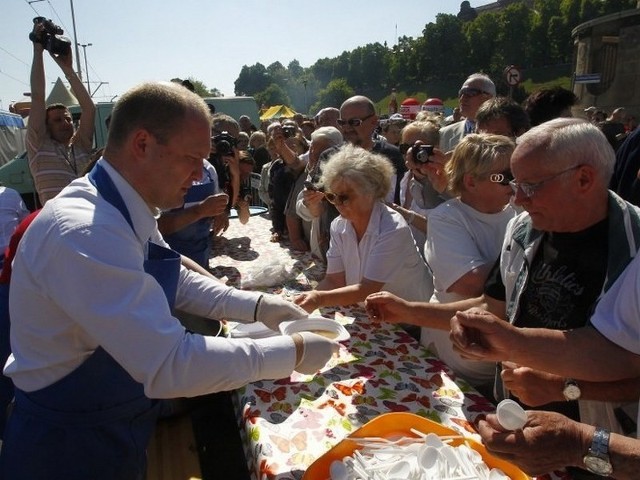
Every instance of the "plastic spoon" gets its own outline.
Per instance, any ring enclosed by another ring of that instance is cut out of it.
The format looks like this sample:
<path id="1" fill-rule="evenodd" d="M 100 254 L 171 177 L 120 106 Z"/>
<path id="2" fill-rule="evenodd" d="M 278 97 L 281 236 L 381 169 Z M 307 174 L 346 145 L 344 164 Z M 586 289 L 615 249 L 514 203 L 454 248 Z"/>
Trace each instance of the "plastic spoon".
<path id="1" fill-rule="evenodd" d="M 525 425 L 527 421 L 527 415 L 525 410 L 517 403 L 510 399 L 505 399 L 500 402 L 497 407 L 497 420 L 504 429 L 513 431 L 522 429 Z"/>

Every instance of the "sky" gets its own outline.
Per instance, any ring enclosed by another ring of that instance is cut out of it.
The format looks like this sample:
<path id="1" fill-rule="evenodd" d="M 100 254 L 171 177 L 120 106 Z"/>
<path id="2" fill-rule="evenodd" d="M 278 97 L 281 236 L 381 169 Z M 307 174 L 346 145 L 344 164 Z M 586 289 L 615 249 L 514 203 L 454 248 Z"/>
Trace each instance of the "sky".
<path id="1" fill-rule="evenodd" d="M 234 84 L 243 66 L 261 63 L 266 67 L 277 60 L 286 67 L 295 58 L 305 69 L 321 58 L 332 58 L 357 47 L 376 42 L 393 46 L 401 36 L 419 37 L 426 24 L 434 22 L 438 13 L 456 14 L 459 10 L 460 0 L 326 0 L 306 2 L 297 0 L 182 0 L 177 3 L 154 0 L 0 0 L 2 19 L 0 26 L 0 109 L 7 110 L 11 103 L 25 99 L 24 93 L 29 91 L 29 76 L 33 49 L 28 37 L 35 15 L 50 18 L 64 29 L 65 35 L 74 38 L 71 4 L 74 8 L 77 42 L 88 46 L 79 48 L 81 69 L 85 83 L 88 75 L 94 102 L 110 101 L 142 81 L 192 77 L 203 82 L 209 88 L 217 88 L 226 96 L 234 96 Z M 45 71 L 48 95 L 56 79 L 64 77 L 56 64 L 45 54 Z M 470 1 L 472 8 L 491 2 L 484 0 Z"/>

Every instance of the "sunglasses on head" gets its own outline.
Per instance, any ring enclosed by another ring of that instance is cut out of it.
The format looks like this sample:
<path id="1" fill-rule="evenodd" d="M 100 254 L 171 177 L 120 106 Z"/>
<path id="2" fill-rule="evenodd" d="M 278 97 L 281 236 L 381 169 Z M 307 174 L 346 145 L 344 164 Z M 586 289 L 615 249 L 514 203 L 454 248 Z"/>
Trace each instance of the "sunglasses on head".
<path id="1" fill-rule="evenodd" d="M 331 204 L 339 206 L 345 204 L 350 200 L 350 196 L 346 194 L 337 194 L 330 192 L 325 192 L 325 197 Z"/>
<path id="2" fill-rule="evenodd" d="M 350 125 L 348 126 L 354 127 L 358 127 L 366 120 L 374 116 L 374 114 L 371 114 L 361 119 L 359 118 L 352 118 L 348 120 L 343 119 L 341 118 L 337 119 L 337 123 L 341 126 Z"/>
<path id="3" fill-rule="evenodd" d="M 490 94 L 490 93 L 483 90 L 476 88 L 468 87 L 464 87 L 459 90 L 458 95 L 460 97 L 464 95 L 468 97 L 475 97 L 481 94 L 491 95 Z"/>
<path id="4" fill-rule="evenodd" d="M 514 178 L 510 170 L 505 170 L 505 171 L 498 173 L 491 174 L 489 177 L 489 181 L 493 183 L 497 183 L 501 185 L 506 186 L 510 185 L 510 183 Z"/>

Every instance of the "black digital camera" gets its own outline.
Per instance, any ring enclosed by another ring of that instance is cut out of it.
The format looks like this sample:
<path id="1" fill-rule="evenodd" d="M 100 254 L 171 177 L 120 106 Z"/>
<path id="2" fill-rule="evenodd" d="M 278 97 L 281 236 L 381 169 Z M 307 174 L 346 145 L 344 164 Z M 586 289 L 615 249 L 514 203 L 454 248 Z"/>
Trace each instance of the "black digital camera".
<path id="1" fill-rule="evenodd" d="M 223 156 L 233 156 L 234 154 L 233 148 L 237 146 L 237 139 L 231 135 L 226 131 L 224 131 L 212 137 L 212 141 L 216 148 L 216 153 L 217 153 Z"/>
<path id="2" fill-rule="evenodd" d="M 283 125 L 282 128 L 283 134 L 285 138 L 288 138 L 295 137 L 297 133 L 297 129 L 295 126 L 291 125 Z"/>
<path id="3" fill-rule="evenodd" d="M 29 34 L 29 38 L 32 42 L 42 44 L 44 48 L 53 54 L 67 56 L 71 50 L 71 41 L 68 37 L 63 36 L 64 32 L 62 28 L 52 22 L 51 20 L 44 17 L 36 17 L 32 20 L 34 24 L 42 24 L 45 30 L 37 35 L 34 31 Z"/>
<path id="4" fill-rule="evenodd" d="M 415 162 L 424 164 L 429 162 L 429 156 L 433 155 L 434 145 L 414 145 L 412 148 L 412 155 Z"/>

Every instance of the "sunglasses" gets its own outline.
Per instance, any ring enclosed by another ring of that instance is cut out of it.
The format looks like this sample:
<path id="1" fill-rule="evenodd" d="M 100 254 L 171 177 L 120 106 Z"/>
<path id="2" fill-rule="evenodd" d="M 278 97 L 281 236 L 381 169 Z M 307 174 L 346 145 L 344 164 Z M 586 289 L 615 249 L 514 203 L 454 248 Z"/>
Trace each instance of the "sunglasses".
<path id="1" fill-rule="evenodd" d="M 460 97 L 464 95 L 468 97 L 475 97 L 481 94 L 491 95 L 490 93 L 480 89 L 468 87 L 464 87 L 459 90 L 458 95 Z"/>
<path id="2" fill-rule="evenodd" d="M 325 198 L 332 204 L 338 206 L 345 204 L 350 200 L 350 196 L 346 194 L 337 194 L 330 192 L 325 192 Z"/>
<path id="3" fill-rule="evenodd" d="M 337 123 L 341 126 L 350 125 L 348 126 L 354 127 L 358 127 L 366 120 L 374 116 L 376 114 L 371 114 L 361 119 L 357 118 L 353 118 L 348 120 L 345 120 L 341 118 L 337 119 Z"/>
<path id="4" fill-rule="evenodd" d="M 510 170 L 505 170 L 505 171 L 498 173 L 491 174 L 489 177 L 490 182 L 499 184 L 503 186 L 509 186 L 514 179 L 514 178 Z"/>

